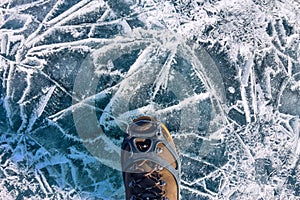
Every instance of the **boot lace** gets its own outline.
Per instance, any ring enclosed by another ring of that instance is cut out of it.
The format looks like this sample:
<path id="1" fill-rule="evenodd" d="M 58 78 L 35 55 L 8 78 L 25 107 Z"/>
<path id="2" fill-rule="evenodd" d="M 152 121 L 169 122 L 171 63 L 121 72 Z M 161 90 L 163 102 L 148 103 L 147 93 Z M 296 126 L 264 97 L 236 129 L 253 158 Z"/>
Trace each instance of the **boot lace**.
<path id="1" fill-rule="evenodd" d="M 129 183 L 129 188 L 131 188 L 131 195 L 130 200 L 169 200 L 166 196 L 166 191 L 164 187 L 166 183 L 162 178 L 160 172 L 163 169 L 156 165 L 152 171 L 148 172 L 145 173 L 143 169 L 138 167 L 141 165 L 136 165 L 136 167 L 137 173 L 132 173 L 131 175 L 133 179 Z"/>

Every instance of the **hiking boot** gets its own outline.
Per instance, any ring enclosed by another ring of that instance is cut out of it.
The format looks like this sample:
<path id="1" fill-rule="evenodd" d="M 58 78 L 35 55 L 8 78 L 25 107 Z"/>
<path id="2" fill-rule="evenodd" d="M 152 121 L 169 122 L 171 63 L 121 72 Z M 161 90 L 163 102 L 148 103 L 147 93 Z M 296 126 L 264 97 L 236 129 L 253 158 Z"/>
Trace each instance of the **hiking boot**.
<path id="1" fill-rule="evenodd" d="M 168 130 L 165 125 L 149 117 L 140 117 L 130 124 L 127 131 L 127 135 L 124 139 L 122 146 L 121 165 L 122 163 L 123 177 L 126 194 L 126 200 L 179 200 L 180 166 L 180 161 L 175 149 L 175 146 L 172 138 Z"/>

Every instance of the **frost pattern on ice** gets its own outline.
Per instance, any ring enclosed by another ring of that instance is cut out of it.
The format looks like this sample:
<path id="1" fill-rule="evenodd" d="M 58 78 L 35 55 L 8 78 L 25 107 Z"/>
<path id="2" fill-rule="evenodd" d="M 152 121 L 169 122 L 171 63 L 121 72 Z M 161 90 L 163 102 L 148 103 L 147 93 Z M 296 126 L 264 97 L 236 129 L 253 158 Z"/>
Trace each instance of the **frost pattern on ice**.
<path id="1" fill-rule="evenodd" d="M 299 132 L 300 100 L 299 19 L 300 6 L 297 1 L 285 2 L 274 0 L 256 1 L 222 0 L 218 1 L 208 0 L 187 1 L 175 0 L 107 1 L 97 0 L 69 1 L 64 0 L 30 1 L 5 0 L 0 3 L 0 114 L 1 197 L 18 198 L 50 198 L 59 199 L 74 198 L 119 199 L 125 197 L 118 160 L 112 161 L 111 156 L 118 159 L 122 132 L 131 118 L 144 114 L 156 115 L 170 127 L 181 154 L 182 166 L 181 199 L 294 199 L 300 196 L 300 166 L 299 161 L 300 147 Z M 101 126 L 86 130 L 85 138 L 78 134 L 79 124 L 92 113 Z M 96 90 L 73 90 L 76 84 Z M 217 66 L 211 67 L 204 65 L 213 61 Z M 83 63 L 90 67 L 83 71 Z M 74 113 L 80 113 L 79 117 L 73 117 Z M 78 79 L 78 74 L 85 75 Z"/>

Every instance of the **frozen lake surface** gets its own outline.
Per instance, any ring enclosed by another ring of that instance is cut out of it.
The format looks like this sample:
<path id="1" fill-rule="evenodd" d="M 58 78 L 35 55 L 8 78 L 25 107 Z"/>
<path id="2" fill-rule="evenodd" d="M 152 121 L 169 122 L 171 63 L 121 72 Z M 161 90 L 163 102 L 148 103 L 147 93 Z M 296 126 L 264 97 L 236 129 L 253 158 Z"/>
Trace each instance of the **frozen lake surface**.
<path id="1" fill-rule="evenodd" d="M 167 0 L 71 0 L 1 0 L 0 6 L 0 199 L 124 199 L 124 189 L 122 181 L 120 162 L 120 147 L 126 127 L 134 118 L 144 115 L 155 117 L 165 123 L 170 130 L 180 154 L 182 164 L 181 183 L 181 199 L 300 199 L 300 140 L 299 136 L 300 96 L 300 4 L 295 1 L 284 2 L 279 0 L 197 0 L 193 1 Z"/>

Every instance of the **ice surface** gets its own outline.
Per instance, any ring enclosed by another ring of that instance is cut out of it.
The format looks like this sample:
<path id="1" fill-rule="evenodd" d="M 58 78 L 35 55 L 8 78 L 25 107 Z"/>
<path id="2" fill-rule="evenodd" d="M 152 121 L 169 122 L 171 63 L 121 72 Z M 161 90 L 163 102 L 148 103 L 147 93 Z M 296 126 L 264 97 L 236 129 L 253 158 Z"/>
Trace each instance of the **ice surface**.
<path id="1" fill-rule="evenodd" d="M 154 116 L 164 122 L 172 133 L 182 161 L 181 186 L 181 199 L 300 199 L 300 145 L 299 132 L 300 98 L 299 22 L 300 4 L 295 1 L 266 0 L 262 1 L 212 0 L 183 1 L 177 0 L 137 0 L 85 0 L 81 1 L 53 0 L 42 1 L 26 0 L 3 0 L 0 4 L 0 84 L 0 195 L 2 199 L 124 199 L 124 190 L 120 168 L 120 146 L 127 124 L 137 116 L 146 115 Z"/>

